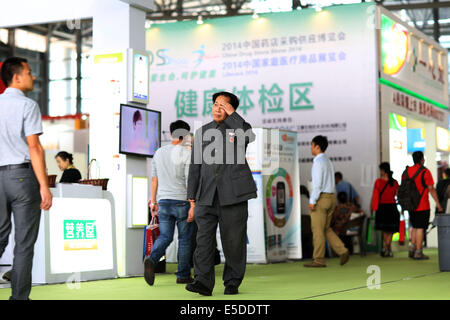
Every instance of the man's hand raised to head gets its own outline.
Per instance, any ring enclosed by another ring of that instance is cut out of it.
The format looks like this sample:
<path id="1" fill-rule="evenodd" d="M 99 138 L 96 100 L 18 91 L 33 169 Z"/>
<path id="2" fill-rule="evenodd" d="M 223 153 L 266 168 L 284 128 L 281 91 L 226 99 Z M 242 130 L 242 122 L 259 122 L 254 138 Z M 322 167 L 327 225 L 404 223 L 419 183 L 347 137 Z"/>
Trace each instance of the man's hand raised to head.
<path id="1" fill-rule="evenodd" d="M 226 112 L 229 117 L 233 112 L 234 114 L 235 110 L 231 104 L 229 103 L 222 103 L 224 104 L 219 104 L 219 108 L 220 108 Z"/>

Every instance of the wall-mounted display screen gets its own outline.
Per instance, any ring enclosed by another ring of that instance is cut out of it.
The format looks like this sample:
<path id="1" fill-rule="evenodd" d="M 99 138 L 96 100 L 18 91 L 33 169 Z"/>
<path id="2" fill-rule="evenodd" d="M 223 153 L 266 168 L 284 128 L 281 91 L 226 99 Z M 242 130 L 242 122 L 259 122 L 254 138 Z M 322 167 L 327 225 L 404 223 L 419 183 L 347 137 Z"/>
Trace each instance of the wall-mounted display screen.
<path id="1" fill-rule="evenodd" d="M 127 154 L 148 157 L 152 157 L 156 151 L 161 145 L 161 113 L 158 111 L 137 107 L 129 105 L 121 104 L 120 115 L 120 143 L 119 152 L 123 154 Z"/>

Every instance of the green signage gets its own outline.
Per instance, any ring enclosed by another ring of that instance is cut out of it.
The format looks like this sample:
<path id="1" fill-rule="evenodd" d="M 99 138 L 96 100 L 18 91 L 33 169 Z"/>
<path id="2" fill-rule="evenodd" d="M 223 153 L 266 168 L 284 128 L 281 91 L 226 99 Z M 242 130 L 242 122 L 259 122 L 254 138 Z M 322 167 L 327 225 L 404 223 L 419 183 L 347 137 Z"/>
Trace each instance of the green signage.
<path id="1" fill-rule="evenodd" d="M 64 240 L 97 240 L 96 220 L 64 220 Z"/>

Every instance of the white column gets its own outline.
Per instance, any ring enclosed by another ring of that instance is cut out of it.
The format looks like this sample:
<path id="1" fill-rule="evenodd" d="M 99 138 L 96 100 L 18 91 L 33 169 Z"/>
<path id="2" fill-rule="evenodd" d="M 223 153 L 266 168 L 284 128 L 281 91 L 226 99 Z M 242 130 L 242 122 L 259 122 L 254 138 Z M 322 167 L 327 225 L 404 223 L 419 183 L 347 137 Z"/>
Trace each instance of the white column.
<path id="1" fill-rule="evenodd" d="M 114 195 L 116 211 L 116 231 L 118 272 L 119 276 L 143 275 L 142 253 L 143 239 L 143 229 L 127 229 L 127 215 L 129 215 L 127 203 L 127 197 L 132 196 L 127 193 L 127 175 L 147 176 L 147 163 L 146 158 L 138 158 L 119 154 L 119 116 L 121 103 L 127 103 L 127 75 L 128 71 L 127 56 L 127 49 L 145 50 L 145 12 L 120 1 L 112 1 L 111 5 L 96 13 L 93 18 L 93 49 L 94 55 L 114 53 L 122 53 L 122 62 L 109 65 L 115 71 L 110 74 L 109 70 L 105 70 L 105 65 L 95 65 L 94 77 L 96 85 L 95 106 L 90 115 L 90 159 L 96 159 L 100 169 L 101 178 L 109 178 L 108 189 Z M 120 80 L 120 94 L 112 94 L 110 80 Z"/>
<path id="2" fill-rule="evenodd" d="M 425 136 L 426 145 L 424 154 L 426 161 L 425 165 L 431 172 L 435 183 L 437 183 L 437 169 L 436 154 L 437 150 L 436 145 L 436 123 L 432 122 L 424 122 Z M 437 247 L 437 231 L 435 227 L 427 236 L 427 247 Z M 430 208 L 431 212 L 430 217 L 430 221 L 433 221 L 435 214 L 435 209 L 436 207 L 435 202 L 429 194 Z"/>

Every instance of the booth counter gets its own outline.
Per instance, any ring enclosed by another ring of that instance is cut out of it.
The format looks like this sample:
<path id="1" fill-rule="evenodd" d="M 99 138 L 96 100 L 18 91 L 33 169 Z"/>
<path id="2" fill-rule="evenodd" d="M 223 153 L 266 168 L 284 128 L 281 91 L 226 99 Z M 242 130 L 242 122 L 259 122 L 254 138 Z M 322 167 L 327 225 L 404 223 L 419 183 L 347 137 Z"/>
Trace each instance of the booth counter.
<path id="1" fill-rule="evenodd" d="M 110 192 L 102 190 L 102 187 L 89 185 L 75 184 L 57 184 L 55 188 L 50 188 L 53 195 L 53 204 L 49 211 L 42 211 L 39 233 L 35 246 L 32 280 L 34 284 L 60 283 L 65 282 L 95 280 L 113 278 L 117 277 L 116 248 L 114 233 L 115 227 L 115 213 L 114 198 Z"/>

